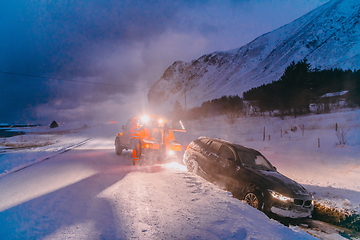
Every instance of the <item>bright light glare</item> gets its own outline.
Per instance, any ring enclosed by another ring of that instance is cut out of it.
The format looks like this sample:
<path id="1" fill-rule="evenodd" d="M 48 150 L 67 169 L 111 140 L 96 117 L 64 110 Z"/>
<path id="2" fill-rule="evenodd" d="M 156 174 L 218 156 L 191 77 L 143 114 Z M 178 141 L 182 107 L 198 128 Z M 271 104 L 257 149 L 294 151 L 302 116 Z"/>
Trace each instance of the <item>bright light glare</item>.
<path id="1" fill-rule="evenodd" d="M 174 151 L 170 150 L 168 153 L 168 155 L 173 156 L 175 154 Z"/>
<path id="2" fill-rule="evenodd" d="M 163 123 L 163 119 L 159 119 L 159 123 Z"/>
<path id="3" fill-rule="evenodd" d="M 145 115 L 141 117 L 141 120 L 143 123 L 147 123 L 149 121 L 149 117 Z"/>

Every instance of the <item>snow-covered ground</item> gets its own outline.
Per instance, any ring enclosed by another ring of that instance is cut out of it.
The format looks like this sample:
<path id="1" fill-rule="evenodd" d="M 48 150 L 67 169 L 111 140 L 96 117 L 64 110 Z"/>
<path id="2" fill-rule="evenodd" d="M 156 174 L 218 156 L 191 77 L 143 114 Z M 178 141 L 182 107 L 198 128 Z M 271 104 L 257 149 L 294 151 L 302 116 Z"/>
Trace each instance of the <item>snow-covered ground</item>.
<path id="1" fill-rule="evenodd" d="M 131 153 L 126 151 L 122 156 L 115 155 L 113 147 L 113 133 L 103 136 L 110 126 L 98 128 L 97 136 L 80 146 L 64 153 L 53 152 L 57 156 L 13 173 L 9 173 L 0 178 L 0 239 L 149 239 L 312 239 L 313 237 L 297 228 L 288 228 L 269 218 L 261 212 L 232 197 L 230 193 L 223 191 L 199 177 L 187 172 L 185 166 L 175 163 L 135 167 L 131 165 Z M 4 153 L 0 159 L 10 158 L 14 155 Z M 92 127 L 92 134 L 96 133 Z"/>
<path id="2" fill-rule="evenodd" d="M 131 165 L 131 153 L 126 151 L 121 157 L 114 154 L 114 137 L 120 126 L 113 124 L 96 126 L 68 127 L 62 126 L 50 133 L 46 127 L 29 129 L 33 133 L 6 139 L 6 142 L 21 145 L 32 143 L 54 143 L 43 147 L 25 147 L 20 150 L 8 149 L 3 148 L 0 152 L 0 239 L 30 238 L 34 239 L 127 239 L 131 238 L 146 239 L 309 239 L 313 238 L 298 227 L 288 228 L 269 218 L 265 214 L 250 207 L 214 185 L 197 176 L 187 172 L 183 165 L 175 163 L 135 167 Z M 316 201 L 347 211 L 353 210 L 359 212 L 360 206 L 360 111 L 347 110 L 335 113 L 294 118 L 254 117 L 239 118 L 234 125 L 227 124 L 225 116 L 220 116 L 188 122 L 188 133 L 177 133 L 177 138 L 184 146 L 199 136 L 217 137 L 235 142 L 259 150 L 277 167 L 278 171 L 304 185 L 315 197 Z M 338 126 L 338 132 L 349 130 L 345 136 L 346 145 L 340 145 L 335 130 L 336 122 Z M 317 235 L 324 239 L 339 239 L 341 235 Z M 290 131 L 292 126 L 297 126 L 297 132 Z M 266 138 L 263 142 L 263 131 L 265 126 Z"/>

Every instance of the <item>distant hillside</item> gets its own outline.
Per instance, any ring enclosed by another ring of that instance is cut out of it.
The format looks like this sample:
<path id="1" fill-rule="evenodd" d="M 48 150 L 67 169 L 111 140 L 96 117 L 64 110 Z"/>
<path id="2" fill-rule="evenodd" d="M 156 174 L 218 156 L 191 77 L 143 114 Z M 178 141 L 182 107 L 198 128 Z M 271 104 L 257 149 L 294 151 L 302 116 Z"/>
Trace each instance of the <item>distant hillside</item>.
<path id="1" fill-rule="evenodd" d="M 360 0 L 332 0 L 296 20 L 273 31 L 263 35 L 238 49 L 222 52 L 216 52 L 205 55 L 189 63 L 178 61 L 173 63 L 170 67 L 166 69 L 163 75 L 150 89 L 148 93 L 148 100 L 151 106 L 172 108 L 177 99 L 184 107 L 185 91 L 187 100 L 187 107 L 197 106 L 206 101 L 226 95 L 237 95 L 241 96 L 244 91 L 279 79 L 288 65 L 293 61 L 297 62 L 306 57 L 312 66 L 321 69 L 339 68 L 352 70 L 360 68 Z"/>

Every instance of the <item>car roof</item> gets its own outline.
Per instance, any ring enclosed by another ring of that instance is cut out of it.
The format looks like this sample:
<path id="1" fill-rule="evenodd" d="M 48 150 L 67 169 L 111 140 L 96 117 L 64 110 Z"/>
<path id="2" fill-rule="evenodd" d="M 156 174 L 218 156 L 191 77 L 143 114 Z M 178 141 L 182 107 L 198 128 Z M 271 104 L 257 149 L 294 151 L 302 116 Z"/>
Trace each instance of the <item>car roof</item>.
<path id="1" fill-rule="evenodd" d="M 228 145 L 232 146 L 232 147 L 237 149 L 238 150 L 242 151 L 255 153 L 259 154 L 261 153 L 256 150 L 251 148 L 250 148 L 237 144 L 224 140 L 223 140 L 219 138 L 214 138 L 202 136 L 202 137 L 197 138 L 200 139 L 207 139 L 220 142 L 225 144 Z"/>

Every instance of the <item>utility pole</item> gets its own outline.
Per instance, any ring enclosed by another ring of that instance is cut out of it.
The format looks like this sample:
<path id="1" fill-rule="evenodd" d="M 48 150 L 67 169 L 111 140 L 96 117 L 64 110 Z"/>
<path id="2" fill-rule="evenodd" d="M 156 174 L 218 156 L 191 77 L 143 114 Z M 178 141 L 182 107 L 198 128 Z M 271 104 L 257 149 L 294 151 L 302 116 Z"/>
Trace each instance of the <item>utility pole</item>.
<path id="1" fill-rule="evenodd" d="M 186 85 L 184 94 L 185 96 L 185 128 L 189 127 L 187 125 L 187 106 L 186 97 L 187 85 Z"/>
<path id="2" fill-rule="evenodd" d="M 187 109 L 186 96 L 186 88 L 185 90 L 185 95 L 184 93 L 185 97 L 185 112 Z"/>

